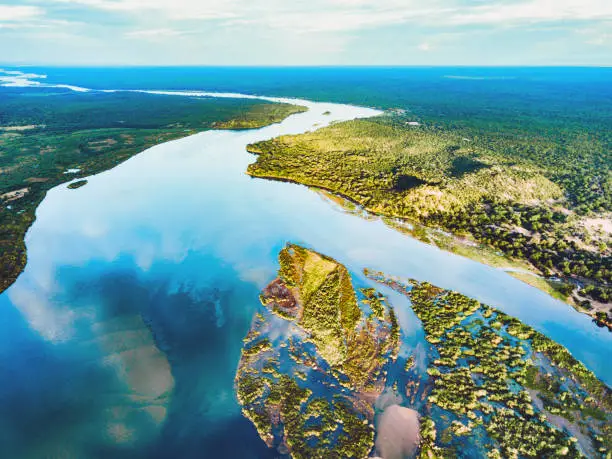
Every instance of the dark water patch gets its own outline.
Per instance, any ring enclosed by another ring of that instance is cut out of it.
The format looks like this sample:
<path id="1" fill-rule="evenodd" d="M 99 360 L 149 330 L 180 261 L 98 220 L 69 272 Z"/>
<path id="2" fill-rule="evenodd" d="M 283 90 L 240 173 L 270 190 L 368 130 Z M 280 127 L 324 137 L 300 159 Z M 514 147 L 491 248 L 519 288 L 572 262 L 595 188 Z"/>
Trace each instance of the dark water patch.
<path id="1" fill-rule="evenodd" d="M 203 415 L 188 429 L 178 423 L 169 422 L 168 426 L 160 436 L 159 441 L 150 451 L 148 457 L 155 459 L 165 459 L 169 457 L 179 457 L 185 459 L 199 459 L 203 458 L 218 459 L 272 459 L 278 457 L 274 450 L 267 447 L 259 438 L 256 430 L 250 421 L 240 415 L 218 422 Z"/>
<path id="2" fill-rule="evenodd" d="M 93 259 L 85 267 L 63 266 L 56 272 L 64 287 L 52 297 L 54 304 L 72 304 L 73 321 L 62 332 L 63 343 L 52 345 L 34 339 L 29 353 L 0 359 L 0 373 L 15 375 L 4 382 L 0 396 L 0 441 L 9 457 L 40 457 L 40 452 L 71 451 L 80 457 L 103 458 L 126 458 L 151 457 L 156 450 L 161 458 L 176 454 L 182 457 L 216 457 L 266 458 L 267 450 L 248 421 L 241 419 L 240 410 L 233 396 L 234 362 L 238 362 L 242 339 L 250 323 L 247 297 L 257 304 L 257 289 L 239 280 L 232 268 L 211 256 L 190 253 L 179 265 L 211 268 L 212 277 L 199 285 L 175 281 L 167 272 L 180 270 L 167 262 L 155 263 L 145 271 L 130 256 L 123 256 L 111 263 Z M 61 311 L 49 310 L 51 317 Z M 155 445 L 149 454 L 147 445 Z"/>

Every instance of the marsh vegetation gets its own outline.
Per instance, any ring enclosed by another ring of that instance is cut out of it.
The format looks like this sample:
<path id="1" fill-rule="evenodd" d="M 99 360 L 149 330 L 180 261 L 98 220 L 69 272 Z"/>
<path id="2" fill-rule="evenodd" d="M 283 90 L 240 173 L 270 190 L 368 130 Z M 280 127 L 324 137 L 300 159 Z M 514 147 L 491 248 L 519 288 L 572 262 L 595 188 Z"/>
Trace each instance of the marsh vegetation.
<path id="1" fill-rule="evenodd" d="M 606 457 L 612 446 L 610 423 L 612 416 L 612 392 L 564 348 L 518 320 L 456 292 L 441 289 L 424 282 L 410 281 L 406 283 L 387 277 L 381 273 L 367 272 L 370 277 L 391 287 L 409 297 L 414 311 L 423 324 L 427 341 L 431 344 L 433 360 L 427 371 L 433 383 L 425 413 L 428 419 L 424 424 L 422 457 L 454 455 L 459 451 L 473 450 L 489 457 L 545 457 L 563 455 L 571 457 Z"/>
<path id="2" fill-rule="evenodd" d="M 262 291 L 261 300 L 264 309 L 256 315 L 246 340 L 236 378 L 236 390 L 245 415 L 253 422 L 261 436 L 268 444 L 297 458 L 366 458 L 374 444 L 373 402 L 386 386 L 386 368 L 396 361 L 399 344 L 399 327 L 392 307 L 383 295 L 371 288 L 355 289 L 347 268 L 331 258 L 301 246 L 289 244 L 279 254 L 279 276 Z M 278 330 L 286 330 L 279 339 Z M 268 336 L 275 336 L 273 344 Z"/>

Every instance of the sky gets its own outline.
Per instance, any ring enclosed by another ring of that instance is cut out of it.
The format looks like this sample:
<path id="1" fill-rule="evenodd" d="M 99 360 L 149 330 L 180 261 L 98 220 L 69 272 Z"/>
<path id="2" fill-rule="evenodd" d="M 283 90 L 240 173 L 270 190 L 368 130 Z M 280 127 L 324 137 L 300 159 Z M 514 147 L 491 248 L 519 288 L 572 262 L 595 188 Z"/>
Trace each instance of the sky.
<path id="1" fill-rule="evenodd" d="M 64 65 L 583 65 L 612 66 L 612 0 L 0 0 L 0 64 Z"/>

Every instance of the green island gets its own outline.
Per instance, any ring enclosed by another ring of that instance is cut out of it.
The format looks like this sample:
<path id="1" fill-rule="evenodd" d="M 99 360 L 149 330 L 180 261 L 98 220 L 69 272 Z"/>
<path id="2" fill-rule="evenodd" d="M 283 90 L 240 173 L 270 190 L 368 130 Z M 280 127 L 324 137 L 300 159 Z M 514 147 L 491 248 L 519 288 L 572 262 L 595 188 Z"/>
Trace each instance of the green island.
<path id="1" fill-rule="evenodd" d="M 612 391 L 563 347 L 514 318 L 456 292 L 443 290 L 428 283 L 411 280 L 403 282 L 380 273 L 365 270 L 367 276 L 407 296 L 416 315 L 422 322 L 430 348 L 430 362 L 427 371 L 431 388 L 422 414 L 420 458 L 455 457 L 460 453 L 481 457 L 608 457 L 612 449 Z"/>
<path id="2" fill-rule="evenodd" d="M 89 182 L 86 180 L 77 180 L 77 181 L 70 183 L 67 187 L 67 188 L 72 189 L 77 189 L 87 184 Z"/>
<path id="3" fill-rule="evenodd" d="M 179 97 L 128 92 L 110 93 L 95 92 L 81 93 L 56 89 L 39 89 L 0 88 L 0 292 L 10 287 L 26 264 L 26 249 L 22 239 L 35 218 L 35 210 L 48 190 L 64 182 L 98 173 L 111 168 L 150 147 L 212 128 L 259 127 L 282 120 L 286 116 L 303 111 L 304 107 L 251 100 Z M 84 182 L 78 181 L 68 187 L 73 188 Z"/>
<path id="4" fill-rule="evenodd" d="M 259 307 L 245 341 L 235 379 L 237 397 L 245 416 L 253 423 L 262 439 L 282 457 L 305 458 L 363 458 L 381 456 L 395 434 L 401 416 L 384 417 L 398 409 L 414 414 L 415 424 L 400 424 L 414 443 L 411 453 L 421 458 L 470 457 L 608 457 L 612 448 L 612 391 L 566 349 L 513 317 L 458 293 L 413 280 L 404 281 L 364 269 L 365 279 L 375 283 L 363 285 L 339 262 L 313 250 L 290 243 L 279 253 L 279 275 L 261 291 Z M 371 285 L 378 283 L 407 297 L 425 332 L 424 347 L 401 352 L 400 323 L 387 297 Z"/>
<path id="5" fill-rule="evenodd" d="M 299 183 L 325 190 L 384 218 L 387 224 L 424 241 L 495 266 L 512 269 L 512 275 L 562 299 L 593 318 L 601 326 L 612 327 L 610 307 L 612 296 L 612 202 L 611 139 L 604 131 L 593 131 L 586 135 L 581 127 L 550 125 L 545 136 L 537 134 L 534 129 L 496 131 L 495 126 L 474 128 L 415 123 L 413 116 L 401 109 L 376 118 L 338 123 L 316 131 L 294 136 L 285 136 L 251 145 L 247 149 L 259 157 L 246 171 L 251 176 Z"/>
<path id="6" fill-rule="evenodd" d="M 275 104 L 263 104 L 255 105 L 247 111 L 245 111 L 238 116 L 226 121 L 222 121 L 213 123 L 213 127 L 217 129 L 231 129 L 236 130 L 261 128 L 269 125 L 279 123 L 289 116 L 295 114 L 302 113 L 308 111 L 307 107 L 283 103 Z"/>
<path id="7" fill-rule="evenodd" d="M 280 252 L 278 277 L 261 292 L 261 310 L 256 314 L 245 342 L 236 376 L 236 392 L 245 416 L 253 422 L 263 440 L 281 454 L 296 458 L 366 458 L 374 445 L 374 401 L 385 389 L 388 366 L 395 364 L 399 347 L 399 327 L 393 308 L 383 296 L 371 288 L 355 289 L 349 272 L 343 265 L 328 257 L 298 245 L 289 244 Z"/>

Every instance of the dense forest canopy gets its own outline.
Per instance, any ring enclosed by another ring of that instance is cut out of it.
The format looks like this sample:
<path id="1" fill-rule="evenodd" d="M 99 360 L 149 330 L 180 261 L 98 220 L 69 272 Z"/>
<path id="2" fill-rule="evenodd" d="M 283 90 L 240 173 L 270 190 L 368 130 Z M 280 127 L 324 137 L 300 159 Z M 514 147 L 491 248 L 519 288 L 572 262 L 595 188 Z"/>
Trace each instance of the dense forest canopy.
<path id="1" fill-rule="evenodd" d="M 564 278 L 565 283 L 555 285 L 566 296 L 574 294 L 570 301 L 592 313 L 601 324 L 610 324 L 609 309 L 600 306 L 610 302 L 612 264 L 610 240 L 610 217 L 612 209 L 612 134 L 608 127 L 612 111 L 604 102 L 610 91 L 603 91 L 604 103 L 591 100 L 592 90 L 570 97 L 562 97 L 564 82 L 531 82 L 522 98 L 516 89 L 525 86 L 513 80 L 448 79 L 454 81 L 453 91 L 445 91 L 445 84 L 440 85 L 440 93 L 450 98 L 444 103 L 439 95 L 426 107 L 387 110 L 386 116 L 337 124 L 319 131 L 298 136 L 288 136 L 250 146 L 250 151 L 261 155 L 248 172 L 255 176 L 290 180 L 330 190 L 350 199 L 379 214 L 391 217 L 411 218 L 428 225 L 444 228 L 459 236 L 468 235 L 512 258 L 529 261 L 539 275 Z M 459 103 L 477 84 L 499 88 L 500 94 L 490 90 L 482 97 L 463 105 Z M 576 82 L 569 95 L 582 85 Z"/>

